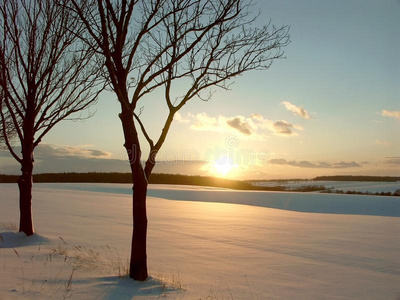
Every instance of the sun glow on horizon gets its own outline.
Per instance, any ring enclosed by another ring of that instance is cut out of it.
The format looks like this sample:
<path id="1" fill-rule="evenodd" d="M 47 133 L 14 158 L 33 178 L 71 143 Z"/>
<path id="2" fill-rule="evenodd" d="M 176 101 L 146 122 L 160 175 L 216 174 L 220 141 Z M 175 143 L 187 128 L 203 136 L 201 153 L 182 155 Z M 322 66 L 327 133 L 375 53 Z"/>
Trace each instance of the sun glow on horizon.
<path id="1" fill-rule="evenodd" d="M 231 173 L 239 166 L 235 164 L 226 157 L 221 157 L 221 158 L 213 162 L 209 162 L 209 171 L 213 174 L 217 176 L 220 176 L 225 177 Z"/>
<path id="2" fill-rule="evenodd" d="M 219 175 L 225 176 L 232 170 L 233 166 L 229 164 L 221 164 L 215 163 L 213 166 L 214 170 L 215 168 L 216 173 L 221 174 Z"/>

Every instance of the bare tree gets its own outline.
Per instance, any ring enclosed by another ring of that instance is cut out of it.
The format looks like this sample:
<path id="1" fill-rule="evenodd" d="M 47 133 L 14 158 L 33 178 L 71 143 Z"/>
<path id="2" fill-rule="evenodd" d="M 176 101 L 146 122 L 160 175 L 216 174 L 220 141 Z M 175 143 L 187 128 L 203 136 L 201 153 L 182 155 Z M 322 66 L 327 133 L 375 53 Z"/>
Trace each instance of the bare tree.
<path id="1" fill-rule="evenodd" d="M 4 114 L 4 122 L 3 119 L 0 123 L 0 150 L 7 149 L 6 141 L 6 137 L 12 145 L 15 140 L 16 136 L 16 132 L 14 129 L 11 117 L 9 116 L 11 115 L 6 112 L 6 107 L 2 97 L 3 93 L 0 89 L 0 107 Z M 5 132 L 5 134 L 2 133 Z"/>
<path id="2" fill-rule="evenodd" d="M 16 136 L 16 132 L 14 128 L 10 114 L 7 112 L 6 105 L 3 99 L 4 94 L 2 86 L 3 86 L 2 81 L 2 77 L 0 76 L 0 108 L 1 110 L 4 114 L 4 119 L 0 124 L 0 150 L 7 149 L 6 141 L 6 137 L 7 137 L 9 142 L 12 144 Z M 0 75 L 3 73 L 3 67 L 1 63 L 0 66 Z M 5 132 L 5 134 L 2 133 Z"/>
<path id="3" fill-rule="evenodd" d="M 288 28 L 284 26 L 276 28 L 269 23 L 260 29 L 252 26 L 258 16 L 251 16 L 252 0 L 151 0 L 147 1 L 101 0 L 72 0 L 73 5 L 72 9 L 81 19 L 87 30 L 81 39 L 97 52 L 96 61 L 104 66 L 102 74 L 111 88 L 116 94 L 121 106 L 120 118 L 124 132 L 125 144 L 131 167 L 133 187 L 133 229 L 130 268 L 130 276 L 136 280 L 144 280 L 148 277 L 146 247 L 147 222 L 146 199 L 148 180 L 156 163 L 156 157 L 166 138 L 175 114 L 179 110 L 190 100 L 196 97 L 207 101 L 212 95 L 211 87 L 229 88 L 229 80 L 251 70 L 264 70 L 269 68 L 273 60 L 281 58 L 283 53 L 280 49 L 289 43 Z M 163 88 L 165 97 L 160 105 L 167 105 L 169 111 L 160 134 L 156 140 L 152 139 L 140 117 L 142 108 L 139 104 L 149 92 Z M 148 142 L 150 152 L 143 167 L 141 163 L 142 149 L 139 138 L 140 131 Z M 180 82 L 178 87 L 186 86 L 184 93 L 177 95 L 173 88 L 175 82 Z"/>
<path id="4" fill-rule="evenodd" d="M 19 200 L 20 208 L 20 222 L 19 231 L 31 236 L 34 232 L 32 217 L 32 175 L 34 163 L 34 149 L 41 141 L 44 136 L 60 121 L 70 117 L 74 113 L 85 109 L 94 103 L 101 89 L 96 78 L 96 68 L 92 68 L 91 54 L 86 45 L 77 40 L 76 34 L 80 34 L 85 29 L 64 6 L 58 5 L 58 1 L 44 0 L 3 0 L 0 5 L 0 95 L 1 107 L 0 116 L 2 135 L 2 139 L 10 153 L 21 166 L 22 173 L 18 181 L 20 196 Z M 19 141 L 19 145 L 11 142 L 14 138 Z"/>

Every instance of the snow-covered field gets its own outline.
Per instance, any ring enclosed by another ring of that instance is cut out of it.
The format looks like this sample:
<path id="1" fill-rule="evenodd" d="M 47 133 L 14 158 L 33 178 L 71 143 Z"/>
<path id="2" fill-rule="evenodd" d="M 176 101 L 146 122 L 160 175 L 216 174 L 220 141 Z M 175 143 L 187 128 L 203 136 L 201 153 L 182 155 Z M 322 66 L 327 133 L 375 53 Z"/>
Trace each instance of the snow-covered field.
<path id="1" fill-rule="evenodd" d="M 14 222 L 18 221 L 18 193 L 16 185 L 1 184 L 0 192 L 0 299 L 394 299 L 400 299 L 400 198 L 386 197 L 260 192 L 243 192 L 206 188 L 170 186 L 152 186 L 149 191 L 148 206 L 149 221 L 148 242 L 148 259 L 151 278 L 147 282 L 139 283 L 117 275 L 123 273 L 130 248 L 131 222 L 131 208 L 130 187 L 125 185 L 75 184 L 35 184 L 33 209 L 37 235 L 28 238 L 16 233 Z M 346 202 L 351 209 L 345 210 Z"/>
<path id="2" fill-rule="evenodd" d="M 289 188 L 296 188 L 308 186 L 323 186 L 328 189 L 341 190 L 345 191 L 368 192 L 372 193 L 383 192 L 394 192 L 400 188 L 400 182 L 372 182 L 360 181 L 362 182 L 354 181 L 267 181 L 263 182 L 255 182 L 252 184 L 259 186 L 271 187 L 278 186 L 283 186 Z"/>

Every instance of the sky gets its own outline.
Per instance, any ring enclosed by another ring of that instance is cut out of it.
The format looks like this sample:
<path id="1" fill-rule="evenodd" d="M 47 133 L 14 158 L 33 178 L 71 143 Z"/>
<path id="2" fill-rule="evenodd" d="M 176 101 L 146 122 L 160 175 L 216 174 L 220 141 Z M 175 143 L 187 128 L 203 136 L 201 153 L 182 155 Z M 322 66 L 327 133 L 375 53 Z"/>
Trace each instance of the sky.
<path id="1" fill-rule="evenodd" d="M 396 0 L 303 0 L 262 0 L 253 8 L 262 10 L 256 26 L 262 26 L 271 19 L 274 26 L 289 25 L 291 42 L 285 49 L 285 58 L 274 62 L 269 70 L 249 72 L 235 79 L 230 91 L 217 90 L 209 102 L 193 99 L 176 116 L 166 141 L 158 157 L 159 164 L 154 172 L 178 173 L 189 175 L 208 175 L 236 179 L 267 179 L 310 178 L 321 175 L 383 175 L 400 176 L 400 1 Z M 82 115 L 95 112 L 93 117 L 83 121 L 66 121 L 57 125 L 42 141 L 35 152 L 35 173 L 76 171 L 129 172 L 123 145 L 123 134 L 118 115 L 120 109 L 114 93 L 104 91 L 96 105 Z M 144 107 L 141 117 L 154 138 L 160 134 L 165 118 L 166 108 L 161 95 L 156 92 L 139 105 Z M 0 154 L 0 173 L 18 174 L 20 168 L 3 150 Z"/>

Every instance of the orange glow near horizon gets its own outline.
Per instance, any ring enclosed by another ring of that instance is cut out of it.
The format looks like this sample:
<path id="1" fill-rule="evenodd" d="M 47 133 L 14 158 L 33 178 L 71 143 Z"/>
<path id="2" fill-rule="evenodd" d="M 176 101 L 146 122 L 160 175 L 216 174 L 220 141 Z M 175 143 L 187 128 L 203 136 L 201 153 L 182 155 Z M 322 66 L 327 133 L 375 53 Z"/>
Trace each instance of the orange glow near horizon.
<path id="1" fill-rule="evenodd" d="M 227 157 L 223 157 L 220 159 L 209 163 L 209 170 L 213 175 L 221 177 L 225 177 L 233 174 L 231 174 L 238 166 L 227 159 Z"/>

